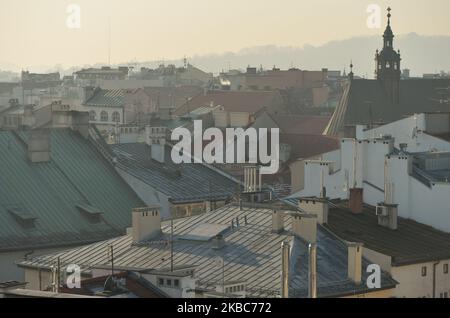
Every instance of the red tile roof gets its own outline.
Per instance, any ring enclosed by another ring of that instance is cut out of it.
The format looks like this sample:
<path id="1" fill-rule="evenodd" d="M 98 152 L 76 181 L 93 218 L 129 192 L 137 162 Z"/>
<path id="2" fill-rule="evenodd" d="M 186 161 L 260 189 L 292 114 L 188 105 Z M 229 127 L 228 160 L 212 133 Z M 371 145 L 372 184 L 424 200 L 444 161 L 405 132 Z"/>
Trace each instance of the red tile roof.
<path id="1" fill-rule="evenodd" d="M 291 150 L 290 160 L 302 159 L 306 159 L 328 152 L 339 149 L 340 145 L 339 139 L 337 138 L 321 135 L 289 134 L 285 134 L 281 133 L 280 136 L 280 143 L 288 144 L 292 147 Z"/>
<path id="2" fill-rule="evenodd" d="M 271 107 L 278 95 L 281 98 L 278 92 L 274 91 L 209 91 L 206 95 L 202 94 L 197 96 L 176 110 L 175 115 L 183 115 L 198 108 L 212 105 L 217 106 L 223 106 L 226 111 L 231 112 L 247 112 L 254 114 L 265 108 Z"/>
<path id="3" fill-rule="evenodd" d="M 318 135 L 322 135 L 331 117 L 332 116 L 320 116 L 298 115 L 269 115 L 276 123 L 280 129 L 280 133 L 293 134 L 301 134 Z"/>

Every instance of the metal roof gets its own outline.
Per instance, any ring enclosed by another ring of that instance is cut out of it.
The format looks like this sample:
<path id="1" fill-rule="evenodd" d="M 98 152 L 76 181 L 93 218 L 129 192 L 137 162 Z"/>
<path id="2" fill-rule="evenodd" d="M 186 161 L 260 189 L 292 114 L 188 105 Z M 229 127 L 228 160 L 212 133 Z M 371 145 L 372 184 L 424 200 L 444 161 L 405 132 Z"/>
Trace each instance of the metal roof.
<path id="1" fill-rule="evenodd" d="M 97 88 L 94 93 L 85 103 L 85 105 L 90 106 L 110 107 L 114 107 L 118 108 L 124 106 L 124 98 L 126 90 L 122 89 L 114 89 L 110 90 L 104 89 L 99 89 Z"/>
<path id="2" fill-rule="evenodd" d="M 179 164 L 172 163 L 171 154 L 171 148 L 167 146 L 165 156 L 165 162 L 161 163 L 151 159 L 151 149 L 147 144 L 141 143 L 136 143 L 132 144 L 117 144 L 111 146 L 118 162 L 116 166 L 159 191 L 170 197 L 172 203 L 199 202 L 204 201 L 209 198 L 217 200 L 223 200 L 232 196 L 236 191 L 238 183 L 231 178 L 224 175 L 202 164 L 185 163 Z"/>
<path id="3" fill-rule="evenodd" d="M 131 224 L 131 210 L 144 204 L 101 155 L 90 141 L 83 138 L 80 134 L 69 129 L 51 129 L 51 161 L 46 163 L 30 163 L 27 157 L 27 132 L 0 131 L 0 251 L 22 249 L 72 245 L 102 240 L 123 234 L 126 227 Z M 90 208 L 91 212 L 102 211 L 100 222 L 94 222 L 80 213 L 79 206 Z M 34 221 L 26 226 L 19 221 Z"/>
<path id="4" fill-rule="evenodd" d="M 198 288 L 209 290 L 213 290 L 214 286 L 221 283 L 224 276 L 225 282 L 246 282 L 247 297 L 276 297 L 280 295 L 281 281 L 281 243 L 287 241 L 292 244 L 291 297 L 306 297 L 308 284 L 307 245 L 303 240 L 293 237 L 291 231 L 291 217 L 288 213 L 285 218 L 285 231 L 278 235 L 271 232 L 272 212 L 271 208 L 257 208 L 243 207 L 241 211 L 238 205 L 229 205 L 212 212 L 179 220 L 174 223 L 173 266 L 195 266 L 194 276 L 198 281 Z M 76 263 L 85 270 L 110 266 L 109 259 L 105 250 L 106 246 L 114 246 L 114 266 L 119 270 L 129 270 L 145 272 L 170 268 L 171 262 L 170 234 L 172 230 L 166 221 L 163 225 L 163 233 L 154 239 L 134 245 L 129 235 L 54 254 L 40 256 L 21 262 L 19 266 L 48 268 L 59 256 L 62 264 Z M 327 297 L 368 292 L 366 284 L 356 285 L 347 278 L 347 248 L 345 244 L 319 225 L 318 232 L 318 297 Z M 181 240 L 179 238 L 190 232 L 199 224 L 215 224 L 230 225 L 238 216 L 241 220 L 240 225 L 222 233 L 226 243 L 222 249 L 213 249 L 213 242 L 209 241 L 204 242 Z M 383 272 L 381 280 L 382 288 L 393 288 L 396 282 Z M 219 257 L 223 260 L 219 268 L 216 261 Z M 368 274 L 363 271 L 363 282 L 367 279 Z M 368 263 L 364 260 L 363 265 L 367 267 Z M 247 222 L 243 220 L 245 215 Z"/>

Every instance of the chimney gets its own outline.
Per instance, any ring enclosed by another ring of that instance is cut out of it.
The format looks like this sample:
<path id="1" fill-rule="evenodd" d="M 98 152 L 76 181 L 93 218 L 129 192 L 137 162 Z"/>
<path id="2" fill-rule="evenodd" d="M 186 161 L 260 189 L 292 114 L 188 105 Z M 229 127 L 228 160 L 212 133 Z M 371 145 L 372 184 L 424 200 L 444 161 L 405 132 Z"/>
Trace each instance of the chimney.
<path id="1" fill-rule="evenodd" d="M 290 246 L 289 242 L 283 242 L 281 246 L 282 252 L 282 279 L 281 286 L 282 284 L 281 293 L 281 298 L 289 298 L 289 278 L 290 256 Z"/>
<path id="2" fill-rule="evenodd" d="M 329 205 L 326 199 L 312 198 L 301 198 L 299 201 L 299 209 L 300 209 L 306 213 L 316 215 L 317 217 L 317 222 L 322 225 L 327 224 L 328 220 Z"/>
<path id="3" fill-rule="evenodd" d="M 274 210 L 272 214 L 272 232 L 277 234 L 283 232 L 284 228 L 284 213 L 280 211 L 276 210 Z"/>
<path id="4" fill-rule="evenodd" d="M 72 129 L 79 132 L 81 136 L 82 136 L 87 139 L 89 136 L 89 113 L 87 112 L 72 112 L 73 119 L 72 120 Z"/>
<path id="5" fill-rule="evenodd" d="M 347 244 L 348 248 L 348 278 L 352 281 L 357 284 L 360 284 L 362 280 L 362 256 L 363 244 L 359 243 L 349 243 Z"/>
<path id="6" fill-rule="evenodd" d="M 25 106 L 24 107 L 24 111 L 22 123 L 23 126 L 31 128 L 32 127 L 36 124 L 36 120 L 33 109 L 33 105 L 27 105 Z"/>
<path id="7" fill-rule="evenodd" d="M 151 207 L 139 208 L 133 209 L 132 214 L 132 237 L 133 243 L 138 243 L 144 240 L 150 239 L 156 236 L 161 233 L 161 222 L 160 207 L 155 205 Z"/>
<path id="8" fill-rule="evenodd" d="M 46 129 L 36 129 L 30 131 L 28 142 L 28 156 L 29 160 L 33 163 L 37 163 L 48 162 L 50 161 L 50 130 Z"/>
<path id="9" fill-rule="evenodd" d="M 314 243 L 310 244 L 309 245 L 309 269 L 308 273 L 309 283 L 309 287 L 308 292 L 309 298 L 317 298 L 317 245 Z"/>
<path id="10" fill-rule="evenodd" d="M 254 192 L 261 191 L 261 175 L 258 170 L 258 167 L 254 166 L 247 166 L 245 167 L 244 168 L 244 192 Z"/>
<path id="11" fill-rule="evenodd" d="M 308 214 L 301 214 L 297 213 L 292 216 L 292 230 L 294 234 L 309 243 L 316 243 L 317 237 L 317 216 Z"/>
<path id="12" fill-rule="evenodd" d="M 212 240 L 212 248 L 216 250 L 219 250 L 225 247 L 225 240 L 223 235 L 221 234 L 217 234 Z"/>
<path id="13" fill-rule="evenodd" d="M 161 163 L 165 163 L 165 156 L 166 134 L 166 127 L 156 127 L 146 126 L 146 143 L 150 146 L 151 150 L 151 158 Z"/>
<path id="14" fill-rule="evenodd" d="M 394 204 L 380 203 L 376 208 L 376 214 L 378 218 L 378 224 L 381 226 L 388 228 L 392 230 L 397 230 L 398 226 L 398 205 Z"/>
<path id="15" fill-rule="evenodd" d="M 361 188 L 351 188 L 350 191 L 350 196 L 348 204 L 350 209 L 352 213 L 357 214 L 358 214 L 362 213 L 363 209 L 363 189 Z"/>

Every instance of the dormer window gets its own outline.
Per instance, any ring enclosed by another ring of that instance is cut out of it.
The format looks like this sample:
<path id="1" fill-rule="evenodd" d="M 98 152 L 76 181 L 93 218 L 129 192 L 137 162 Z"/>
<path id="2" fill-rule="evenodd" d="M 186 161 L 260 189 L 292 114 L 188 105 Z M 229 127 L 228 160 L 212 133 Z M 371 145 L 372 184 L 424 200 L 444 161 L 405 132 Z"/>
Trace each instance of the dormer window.
<path id="1" fill-rule="evenodd" d="M 104 213 L 97 208 L 88 204 L 78 204 L 76 206 L 82 215 L 83 216 L 91 223 L 95 224 L 96 223 L 100 223 L 102 220 L 102 214 Z"/>
<path id="2" fill-rule="evenodd" d="M 18 224 L 25 229 L 31 229 L 35 228 L 35 223 L 37 218 L 28 211 L 23 208 L 17 207 L 12 207 L 14 208 L 9 208 L 8 211 Z"/>

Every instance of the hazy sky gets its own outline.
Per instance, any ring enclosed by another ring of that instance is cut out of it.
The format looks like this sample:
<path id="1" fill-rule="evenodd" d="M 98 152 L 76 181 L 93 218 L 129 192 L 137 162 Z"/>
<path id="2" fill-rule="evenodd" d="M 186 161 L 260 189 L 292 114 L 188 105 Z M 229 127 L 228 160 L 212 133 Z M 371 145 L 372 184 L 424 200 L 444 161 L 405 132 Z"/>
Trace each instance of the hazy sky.
<path id="1" fill-rule="evenodd" d="M 134 60 L 144 61 L 149 60 L 176 59 L 197 54 L 218 53 L 238 50 L 247 47 L 271 44 L 282 46 L 302 46 L 306 44 L 317 45 L 354 36 L 380 34 L 383 30 L 367 28 L 366 23 L 368 15 L 366 11 L 368 4 L 379 4 L 383 9 L 382 29 L 385 24 L 385 9 L 389 4 L 393 9 L 393 29 L 398 35 L 413 32 L 428 35 L 450 35 L 450 0 L 393 0 L 389 1 L 341 0 L 152 0 L 0 0 L 0 63 L 7 63 L 32 70 L 33 66 L 61 64 L 65 67 L 84 64 L 103 63 L 108 62 L 108 19 L 111 25 L 111 63 L 119 63 Z M 66 11 L 68 4 L 77 3 L 81 9 L 81 29 L 70 29 L 65 25 L 69 15 Z"/>

